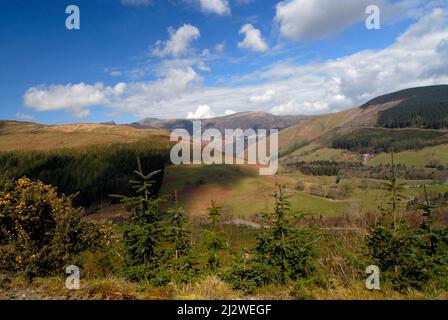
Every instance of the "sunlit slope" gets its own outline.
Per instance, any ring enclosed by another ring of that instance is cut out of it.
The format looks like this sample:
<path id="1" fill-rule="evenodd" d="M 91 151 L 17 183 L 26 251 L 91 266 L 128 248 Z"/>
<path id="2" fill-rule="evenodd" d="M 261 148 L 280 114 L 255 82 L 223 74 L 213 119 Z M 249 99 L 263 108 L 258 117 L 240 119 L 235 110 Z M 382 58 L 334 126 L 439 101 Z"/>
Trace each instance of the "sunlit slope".
<path id="1" fill-rule="evenodd" d="M 438 146 L 426 147 L 420 150 L 409 150 L 401 152 L 395 153 L 394 159 L 397 164 L 403 164 L 407 166 L 424 167 L 428 165 L 441 164 L 439 165 L 448 166 L 448 144 Z M 367 164 L 372 165 L 386 164 L 390 162 L 390 154 L 382 153 L 372 158 Z"/>
<path id="2" fill-rule="evenodd" d="M 49 126 L 26 122 L 6 121 L 0 121 L 0 151 L 23 150 L 49 150 L 65 148 L 73 148 L 94 145 L 121 143 L 129 143 L 143 140 L 151 142 L 160 147 L 167 146 L 169 142 L 169 136 L 167 131 L 155 129 L 136 129 L 126 125 L 121 126 L 101 124 L 79 124 L 53 125 Z"/>
<path id="3" fill-rule="evenodd" d="M 250 219 L 259 218 L 262 213 L 271 211 L 274 204 L 273 194 L 277 189 L 278 184 L 282 185 L 291 197 L 290 199 L 293 209 L 311 214 L 324 215 L 336 215 L 344 212 L 349 204 L 345 201 L 337 201 L 313 195 L 308 192 L 294 189 L 298 181 L 305 181 L 305 184 L 316 184 L 329 183 L 335 179 L 331 177 L 309 177 L 294 175 L 262 176 L 258 175 L 258 170 L 249 166 L 213 165 L 214 166 L 197 165 L 189 166 L 171 166 L 166 169 L 161 193 L 165 195 L 168 199 L 172 199 L 172 195 L 177 191 L 179 203 L 192 217 L 205 217 L 212 200 L 216 201 L 218 205 L 222 207 L 222 211 L 226 219 Z"/>
<path id="4" fill-rule="evenodd" d="M 392 130 L 408 129 L 413 132 L 424 132 L 418 130 L 437 130 L 444 129 L 448 119 L 446 115 L 448 111 L 447 107 L 448 85 L 441 85 L 408 89 L 385 95 L 371 100 L 362 106 L 340 112 L 318 116 L 281 131 L 279 139 L 281 156 L 308 156 L 314 152 L 333 147 L 332 143 L 337 137 L 350 135 L 359 136 L 368 128 L 380 135 L 387 131 L 381 131 L 381 128 L 388 128 Z M 331 159 L 330 153 L 338 153 L 337 158 L 341 158 L 341 152 L 330 151 L 326 150 L 325 154 L 316 154 L 307 159 Z M 343 151 L 342 158 L 352 158 L 348 151 Z M 440 141 L 434 143 L 440 144 Z"/>

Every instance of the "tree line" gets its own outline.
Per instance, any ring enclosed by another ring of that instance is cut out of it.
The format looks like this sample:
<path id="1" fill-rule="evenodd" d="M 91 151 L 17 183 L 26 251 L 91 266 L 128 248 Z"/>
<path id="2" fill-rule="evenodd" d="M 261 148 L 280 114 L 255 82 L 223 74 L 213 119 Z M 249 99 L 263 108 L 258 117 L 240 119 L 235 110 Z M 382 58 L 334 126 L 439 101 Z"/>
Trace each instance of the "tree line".
<path id="1" fill-rule="evenodd" d="M 128 183 L 132 176 L 133 165 L 137 157 L 141 159 L 144 170 L 162 170 L 169 159 L 169 150 L 162 149 L 155 144 L 143 142 L 96 146 L 73 149 L 68 149 L 49 151 L 17 151 L 0 153 L 0 172 L 11 178 L 18 178 L 25 176 L 33 180 L 38 180 L 50 185 L 57 186 L 59 191 L 67 195 L 79 193 L 77 197 L 73 200 L 75 205 L 87 207 L 109 199 L 108 195 L 112 193 L 131 194 L 132 190 Z M 152 193 L 157 193 L 162 183 L 163 174 L 156 177 L 152 189 Z"/>
<path id="2" fill-rule="evenodd" d="M 397 152 L 405 150 L 411 150 L 420 149 L 424 147 L 437 145 L 446 142 L 445 132 L 413 129 L 399 130 L 392 130 L 372 128 L 364 128 L 335 138 L 332 142 L 332 148 L 339 149 L 345 149 L 356 152 L 363 153 L 372 153 L 389 152 L 393 150 Z"/>

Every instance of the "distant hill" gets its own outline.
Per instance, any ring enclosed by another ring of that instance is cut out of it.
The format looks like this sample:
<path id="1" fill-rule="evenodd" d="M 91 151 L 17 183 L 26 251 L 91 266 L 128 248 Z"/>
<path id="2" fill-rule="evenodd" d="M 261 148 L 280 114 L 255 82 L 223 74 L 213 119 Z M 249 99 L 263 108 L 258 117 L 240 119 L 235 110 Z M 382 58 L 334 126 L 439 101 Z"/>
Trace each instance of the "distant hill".
<path id="1" fill-rule="evenodd" d="M 448 143 L 447 136 L 447 131 L 442 129 L 448 128 L 448 85 L 432 86 L 407 89 L 381 96 L 371 100 L 360 107 L 354 108 L 331 114 L 322 115 L 299 123 L 280 132 L 279 142 L 281 156 L 297 156 L 308 157 L 315 152 L 330 148 L 327 153 L 341 156 L 341 152 L 335 152 L 330 150 L 344 149 L 348 152 L 377 152 L 386 151 L 393 147 L 397 150 L 405 150 Z M 394 132 L 403 128 L 408 128 L 406 132 Z M 345 154 L 344 154 L 342 158 L 354 158 Z M 432 132 L 422 132 L 427 129 Z"/>
<path id="2" fill-rule="evenodd" d="M 55 125 L 43 125 L 29 122 L 7 121 L 0 121 L 0 151 L 23 150 L 49 150 L 65 148 L 73 148 L 94 145 L 136 142 L 142 140 L 153 142 L 161 146 L 168 145 L 169 141 L 168 131 L 152 129 L 139 130 L 126 125 L 96 124 L 77 124 Z"/>
<path id="3" fill-rule="evenodd" d="M 281 130 L 288 127 L 295 125 L 313 117 L 310 116 L 303 116 L 299 115 L 291 116 L 280 116 L 262 112 L 241 112 L 230 115 L 202 120 L 203 129 L 215 128 L 222 132 L 226 129 L 235 129 L 239 128 L 244 130 L 252 128 L 255 129 L 261 128 L 266 129 L 277 129 Z M 144 129 L 152 128 L 153 129 L 163 129 L 171 131 L 178 128 L 185 129 L 191 133 L 193 128 L 193 120 L 187 119 L 171 119 L 165 120 L 159 119 L 149 118 L 138 122 L 132 123 L 129 125 L 135 128 Z"/>
<path id="4" fill-rule="evenodd" d="M 23 150 L 49 150 L 65 148 L 73 148 L 93 145 L 134 142 L 145 139 L 166 146 L 169 142 L 169 131 L 179 128 L 187 129 L 192 134 L 193 120 L 183 119 L 162 120 L 158 119 L 146 119 L 141 121 L 127 125 L 118 125 L 114 122 L 108 122 L 97 124 L 83 123 L 59 125 L 43 125 L 30 122 L 8 121 L 0 121 L 0 151 Z M 311 118 L 307 116 L 278 116 L 261 112 L 243 112 L 226 116 L 203 120 L 203 129 L 216 128 L 222 132 L 226 129 L 235 129 L 262 128 L 269 129 L 274 128 L 283 129 Z"/>
<path id="5" fill-rule="evenodd" d="M 448 127 L 448 85 L 431 86 L 407 89 L 378 97 L 368 102 L 360 107 L 363 109 L 371 108 L 379 105 L 383 105 L 387 103 L 396 102 L 395 106 L 379 113 L 377 124 L 379 126 L 389 128 L 406 128 L 406 127 L 439 129 Z"/>
<path id="6" fill-rule="evenodd" d="M 221 117 L 202 120 L 203 129 L 215 128 L 221 131 L 225 129 L 274 128 L 280 129 L 279 140 L 280 156 L 307 156 L 316 151 L 327 148 L 331 149 L 328 154 L 342 154 L 338 150 L 353 152 L 388 150 L 392 146 L 400 150 L 445 144 L 448 125 L 448 85 L 433 86 L 407 89 L 377 97 L 358 107 L 335 113 L 316 116 L 278 116 L 263 112 L 243 112 Z M 50 149 L 122 142 L 132 142 L 142 139 L 157 141 L 163 144 L 168 142 L 169 131 L 180 127 L 192 133 L 193 119 L 159 119 L 149 118 L 129 125 L 117 125 L 112 122 L 100 124 L 75 124 L 46 126 L 28 122 L 0 121 L 0 151 L 22 149 L 28 150 L 43 149 Z M 390 131 L 408 127 L 407 134 Z M 435 130 L 440 130 L 440 133 L 422 133 L 422 130 Z"/>

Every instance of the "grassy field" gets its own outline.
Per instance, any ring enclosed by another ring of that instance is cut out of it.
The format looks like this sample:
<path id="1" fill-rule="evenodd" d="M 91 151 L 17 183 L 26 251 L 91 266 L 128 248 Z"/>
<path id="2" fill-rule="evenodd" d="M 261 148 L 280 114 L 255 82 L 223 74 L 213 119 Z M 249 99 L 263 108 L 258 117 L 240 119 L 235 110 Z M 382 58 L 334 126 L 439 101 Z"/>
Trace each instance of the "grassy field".
<path id="1" fill-rule="evenodd" d="M 376 212 L 384 201 L 385 192 L 382 188 L 384 182 L 380 180 L 357 178 L 344 178 L 338 186 L 335 182 L 337 177 L 329 176 L 309 176 L 301 174 L 282 174 L 275 176 L 259 176 L 255 168 L 244 166 L 199 166 L 171 166 L 166 169 L 164 181 L 161 192 L 169 199 L 176 189 L 178 193 L 179 203 L 188 211 L 191 216 L 198 218 L 205 216 L 211 200 L 215 200 L 222 209 L 224 216 L 228 219 L 245 219 L 252 220 L 256 219 L 258 214 L 271 210 L 273 203 L 272 196 L 279 184 L 283 186 L 289 195 L 293 209 L 308 214 L 327 216 L 334 216 L 346 213 L 361 214 L 369 212 Z M 448 192 L 448 185 L 437 185 L 430 181 L 410 180 L 404 182 L 406 186 L 403 192 L 405 200 L 422 195 L 422 189 L 416 186 L 423 184 L 428 184 L 428 191 L 431 196 Z M 341 188 L 341 185 L 349 185 L 351 190 L 348 197 L 335 199 L 325 195 Z M 322 194 L 316 194 L 315 189 L 322 190 Z"/>
<path id="2" fill-rule="evenodd" d="M 395 162 L 398 164 L 403 164 L 408 166 L 423 167 L 432 161 L 436 160 L 446 167 L 448 164 L 448 143 L 443 145 L 436 146 L 430 147 L 426 147 L 420 150 L 414 151 L 407 151 L 399 152 L 395 154 Z M 377 155 L 368 162 L 369 165 L 374 165 L 385 164 L 390 162 L 390 154 L 382 153 Z"/>
<path id="3" fill-rule="evenodd" d="M 345 150 L 339 149 L 326 148 L 322 148 L 315 151 L 309 154 L 303 156 L 299 156 L 299 161 L 311 162 L 312 161 L 327 161 L 348 162 L 355 162 L 361 160 L 361 155 L 356 153 Z"/>
<path id="4" fill-rule="evenodd" d="M 245 166 L 171 166 L 166 169 L 164 182 L 161 193 L 168 196 L 177 190 L 180 204 L 193 216 L 204 216 L 212 200 L 216 200 L 223 210 L 223 214 L 231 218 L 254 218 L 257 214 L 271 210 L 273 203 L 273 196 L 278 184 L 285 186 L 291 197 L 291 202 L 294 210 L 303 211 L 307 213 L 326 215 L 333 215 L 341 213 L 347 208 L 347 203 L 343 201 L 337 201 L 312 195 L 304 191 L 299 191 L 294 189 L 298 181 L 304 181 L 309 184 L 319 184 L 334 181 L 334 177 L 308 177 L 300 175 L 259 176 L 257 171 L 253 168 Z"/>

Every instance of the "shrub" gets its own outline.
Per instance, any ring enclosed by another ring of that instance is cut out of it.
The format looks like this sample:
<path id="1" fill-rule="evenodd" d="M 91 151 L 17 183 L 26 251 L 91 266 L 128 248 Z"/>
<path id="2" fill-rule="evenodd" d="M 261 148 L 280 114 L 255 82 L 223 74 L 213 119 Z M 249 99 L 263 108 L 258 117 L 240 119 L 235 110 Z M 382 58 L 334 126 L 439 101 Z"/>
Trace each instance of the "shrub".
<path id="1" fill-rule="evenodd" d="M 347 199 L 345 198 L 349 198 L 354 189 L 353 185 L 351 183 L 347 182 L 345 183 L 343 183 L 339 184 L 339 192 L 342 198 Z"/>
<path id="2" fill-rule="evenodd" d="M 0 225 L 4 238 L 2 242 L 5 246 L 0 249 L 2 264 L 7 270 L 15 271 L 25 274 L 29 279 L 35 276 L 48 275 L 62 272 L 66 265 L 74 262 L 75 255 L 86 249 L 95 249 L 99 247 L 105 235 L 98 226 L 83 221 L 84 210 L 72 207 L 72 197 L 58 196 L 57 191 L 54 187 L 25 178 L 15 181 L 3 179 L 0 186 Z"/>
<path id="3" fill-rule="evenodd" d="M 305 185 L 302 181 L 298 181 L 295 186 L 295 189 L 299 191 L 304 191 L 305 189 Z"/>

